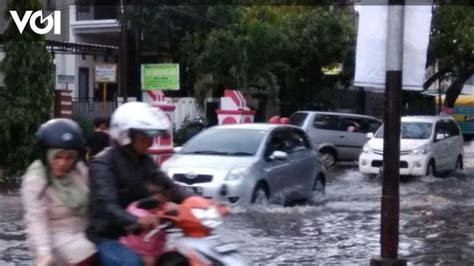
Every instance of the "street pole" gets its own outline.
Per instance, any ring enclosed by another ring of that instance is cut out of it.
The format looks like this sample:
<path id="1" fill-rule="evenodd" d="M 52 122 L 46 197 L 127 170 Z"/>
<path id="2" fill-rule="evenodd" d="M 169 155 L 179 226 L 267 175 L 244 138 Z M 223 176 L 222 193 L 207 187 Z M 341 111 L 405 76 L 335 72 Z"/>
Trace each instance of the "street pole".
<path id="1" fill-rule="evenodd" d="M 383 183 L 381 205 L 381 236 L 380 240 L 381 246 L 381 256 L 372 259 L 369 265 L 406 265 L 406 261 L 398 258 L 399 230 L 399 182 L 400 152 L 400 98 L 402 87 L 402 82 L 404 30 L 404 0 L 389 0 L 387 20 L 386 67 L 385 92 L 384 133 L 383 177 Z"/>
<path id="2" fill-rule="evenodd" d="M 121 33 L 120 38 L 121 36 L 120 55 L 120 86 L 119 86 L 121 94 L 123 98 L 124 103 L 127 102 L 128 92 L 128 53 L 127 44 L 128 40 L 127 35 L 128 34 L 127 29 L 127 21 L 125 15 L 125 9 L 124 5 L 123 0 L 120 0 L 121 27 Z"/>
<path id="3" fill-rule="evenodd" d="M 141 52 L 142 18 L 142 5 L 141 0 L 134 0 L 134 8 L 135 12 L 134 21 L 134 36 L 135 40 L 134 49 L 134 65 L 133 69 L 134 73 L 133 80 L 134 91 L 135 91 L 139 100 L 142 101 L 142 94 L 140 78 L 140 60 Z"/>

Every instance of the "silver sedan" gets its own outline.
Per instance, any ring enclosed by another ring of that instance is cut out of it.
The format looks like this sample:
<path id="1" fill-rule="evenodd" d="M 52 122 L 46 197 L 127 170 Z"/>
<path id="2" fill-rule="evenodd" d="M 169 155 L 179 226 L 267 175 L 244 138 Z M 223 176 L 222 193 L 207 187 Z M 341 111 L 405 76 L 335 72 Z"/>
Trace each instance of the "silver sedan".
<path id="1" fill-rule="evenodd" d="M 296 201 L 307 200 L 311 198 L 315 191 L 323 192 L 325 185 L 325 171 L 318 159 L 318 155 L 304 131 L 291 125 L 259 124 L 249 124 L 226 125 L 209 128 L 190 140 L 173 156 L 162 165 L 162 169 L 177 183 L 198 194 L 222 202 L 236 204 L 265 203 L 269 200 L 284 204 Z"/>

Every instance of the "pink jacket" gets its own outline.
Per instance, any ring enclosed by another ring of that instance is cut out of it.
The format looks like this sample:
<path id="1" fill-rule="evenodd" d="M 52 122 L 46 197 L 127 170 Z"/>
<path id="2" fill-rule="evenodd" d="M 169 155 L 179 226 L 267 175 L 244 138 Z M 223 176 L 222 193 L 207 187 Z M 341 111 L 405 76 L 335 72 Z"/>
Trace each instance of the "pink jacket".
<path id="1" fill-rule="evenodd" d="M 130 234 L 121 238 L 120 242 L 138 254 L 142 256 L 151 256 L 156 257 L 160 256 L 163 252 L 165 247 L 166 241 L 166 231 L 160 231 L 156 233 L 150 238 L 146 242 L 145 238 L 150 231 L 146 231 L 138 234 Z M 133 202 L 128 206 L 127 211 L 132 214 L 138 217 L 142 217 L 152 214 L 147 210 L 138 208 L 137 206 L 138 202 Z"/>
<path id="2" fill-rule="evenodd" d="M 64 205 L 52 188 L 47 188 L 42 196 L 41 194 L 47 182 L 45 176 L 45 169 L 39 160 L 33 163 L 28 169 L 23 177 L 21 188 L 21 197 L 25 213 L 24 218 L 26 227 L 27 241 L 30 245 L 35 257 L 46 256 L 54 256 L 58 264 L 75 264 L 87 258 L 96 252 L 94 244 L 87 239 L 84 232 L 87 225 L 87 221 L 86 217 L 77 216 L 70 208 Z M 88 168 L 80 161 L 72 172 L 73 181 L 85 192 L 89 193 L 88 182 Z"/>

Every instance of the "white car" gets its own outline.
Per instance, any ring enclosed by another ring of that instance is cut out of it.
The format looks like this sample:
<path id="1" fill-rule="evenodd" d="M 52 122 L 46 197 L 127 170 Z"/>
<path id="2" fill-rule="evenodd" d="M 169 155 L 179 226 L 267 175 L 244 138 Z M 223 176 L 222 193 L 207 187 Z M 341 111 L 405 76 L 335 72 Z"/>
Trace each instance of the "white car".
<path id="1" fill-rule="evenodd" d="M 263 203 L 270 200 L 284 203 L 310 199 L 315 192 L 322 192 L 325 185 L 325 170 L 318 159 L 318 155 L 304 131 L 300 128 L 288 125 L 260 124 L 249 124 L 225 125 L 209 128 L 189 140 L 180 151 L 163 163 L 162 168 L 175 182 L 199 195 L 222 202 L 234 204 Z"/>
<path id="2" fill-rule="evenodd" d="M 449 117 L 431 116 L 409 116 L 401 118 L 400 164 L 400 175 L 410 175 L 414 176 L 435 175 L 439 173 L 463 168 L 463 138 L 460 132 L 460 128 L 453 119 Z M 379 174 L 380 170 L 383 165 L 383 139 L 384 131 L 383 126 L 372 136 L 368 135 L 370 139 L 363 148 L 363 151 L 359 158 L 359 171 L 364 174 L 371 175 Z"/>

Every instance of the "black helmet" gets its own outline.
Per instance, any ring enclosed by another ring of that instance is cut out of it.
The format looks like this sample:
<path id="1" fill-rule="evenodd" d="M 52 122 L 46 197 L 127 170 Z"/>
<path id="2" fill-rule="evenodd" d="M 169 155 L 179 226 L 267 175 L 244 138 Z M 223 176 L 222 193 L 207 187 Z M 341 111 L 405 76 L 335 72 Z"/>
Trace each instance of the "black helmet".
<path id="1" fill-rule="evenodd" d="M 81 128 L 77 123 L 72 120 L 63 118 L 56 119 L 52 119 L 41 125 L 36 134 L 36 141 L 39 148 L 42 153 L 51 148 L 60 149 L 74 150 L 81 151 L 85 144 Z"/>

